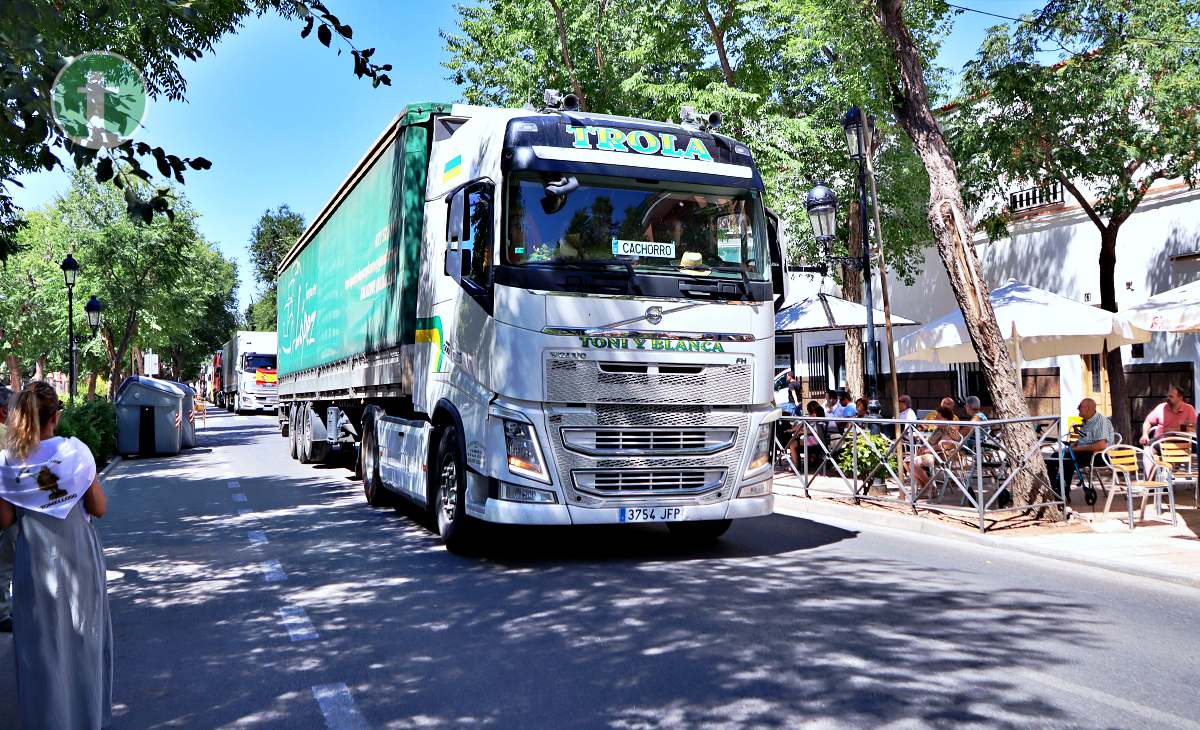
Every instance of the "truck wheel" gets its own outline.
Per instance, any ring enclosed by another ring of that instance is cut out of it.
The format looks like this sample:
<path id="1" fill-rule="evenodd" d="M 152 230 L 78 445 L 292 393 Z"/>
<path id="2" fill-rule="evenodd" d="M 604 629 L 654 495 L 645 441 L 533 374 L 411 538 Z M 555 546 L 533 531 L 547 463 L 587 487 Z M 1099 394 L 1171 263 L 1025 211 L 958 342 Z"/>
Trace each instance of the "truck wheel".
<path id="1" fill-rule="evenodd" d="M 711 520 L 676 522 L 667 523 L 668 528 L 672 535 L 678 539 L 685 542 L 698 545 L 705 545 L 715 543 L 728 530 L 732 523 L 730 519 Z"/>
<path id="2" fill-rule="evenodd" d="M 362 428 L 362 439 L 359 451 L 359 468 L 362 474 L 364 493 L 368 504 L 374 507 L 382 507 L 395 506 L 395 495 L 383 485 L 379 473 L 378 444 L 375 428 L 376 408 L 370 407 L 364 416 Z"/>
<path id="3" fill-rule="evenodd" d="M 297 419 L 298 441 L 298 456 L 301 464 L 311 464 L 313 460 L 312 457 L 312 440 L 309 416 L 310 411 L 308 403 L 304 403 L 299 408 Z"/>
<path id="4" fill-rule="evenodd" d="M 439 442 L 433 488 L 434 499 L 430 501 L 435 514 L 438 531 L 448 550 L 455 553 L 467 552 L 471 548 L 473 533 L 478 527 L 466 512 L 466 473 L 459 436 L 455 428 L 451 427 L 445 430 Z"/>
<path id="5" fill-rule="evenodd" d="M 289 439 L 289 451 L 290 457 L 294 460 L 298 460 L 299 456 L 299 452 L 298 437 L 296 425 L 296 414 L 297 408 L 293 406 L 288 409 L 288 419 L 289 427 L 288 431 Z"/>

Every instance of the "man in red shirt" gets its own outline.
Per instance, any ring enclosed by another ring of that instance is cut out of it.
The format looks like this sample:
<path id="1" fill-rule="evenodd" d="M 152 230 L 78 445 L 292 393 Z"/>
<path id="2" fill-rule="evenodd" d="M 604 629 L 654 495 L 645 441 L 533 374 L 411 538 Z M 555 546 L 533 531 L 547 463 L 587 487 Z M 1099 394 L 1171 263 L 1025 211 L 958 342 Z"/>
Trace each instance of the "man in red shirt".
<path id="1" fill-rule="evenodd" d="M 1151 440 L 1151 430 L 1156 438 L 1170 432 L 1196 432 L 1197 414 L 1195 408 L 1185 402 L 1181 391 L 1177 386 L 1172 386 L 1168 389 L 1167 400 L 1154 408 L 1144 421 L 1140 443 L 1146 446 Z"/>

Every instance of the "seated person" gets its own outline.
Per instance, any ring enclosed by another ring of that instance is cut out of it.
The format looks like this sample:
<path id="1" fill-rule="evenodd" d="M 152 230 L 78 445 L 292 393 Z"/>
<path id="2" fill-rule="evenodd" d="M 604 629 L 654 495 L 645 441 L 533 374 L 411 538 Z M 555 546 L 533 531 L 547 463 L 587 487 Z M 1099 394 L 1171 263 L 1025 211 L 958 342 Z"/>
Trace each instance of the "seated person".
<path id="1" fill-rule="evenodd" d="M 957 416 L 954 411 L 956 403 L 954 398 L 946 395 L 939 403 L 938 408 L 927 414 L 922 420 L 949 420 L 956 421 L 960 420 Z M 944 419 L 940 414 L 942 408 L 947 408 L 950 417 Z M 932 425 L 922 427 L 928 431 L 936 430 L 937 426 Z"/>
<path id="2" fill-rule="evenodd" d="M 924 488 L 932 477 L 932 469 L 940 460 L 934 453 L 933 449 L 937 450 L 943 462 L 946 454 L 956 449 L 962 438 L 957 427 L 946 425 L 937 425 L 928 440 L 929 446 L 921 445 L 917 450 L 917 455 L 912 461 L 913 474 L 919 488 Z M 934 414 L 936 418 L 926 420 L 956 421 L 951 407 L 947 406 L 944 399 Z"/>
<path id="3" fill-rule="evenodd" d="M 1076 464 L 1090 465 L 1094 455 L 1105 450 L 1109 445 L 1115 442 L 1114 429 L 1110 420 L 1098 412 L 1095 400 L 1086 397 L 1078 404 L 1078 412 L 1083 421 L 1079 428 L 1079 436 L 1072 445 L 1062 445 L 1063 469 L 1063 480 L 1065 491 L 1069 494 Z M 1051 487 L 1057 490 L 1058 480 L 1058 461 L 1047 459 L 1046 464 Z"/>
<path id="4" fill-rule="evenodd" d="M 801 449 L 806 444 L 809 449 L 808 454 L 811 462 L 815 456 L 823 459 L 825 451 L 820 448 L 819 443 L 829 443 L 825 422 L 799 422 L 788 430 L 790 437 L 787 446 L 789 450 L 793 464 L 799 466 Z M 814 400 L 810 400 L 806 405 L 806 414 L 811 417 L 824 418 L 826 414 L 822 406 Z"/>
<path id="5" fill-rule="evenodd" d="M 898 397 L 900 411 L 897 417 L 906 422 L 914 422 L 918 421 L 916 412 L 912 407 L 911 399 L 910 395 L 904 394 Z"/>
<path id="6" fill-rule="evenodd" d="M 981 411 L 981 400 L 976 396 L 968 396 L 964 402 L 964 409 L 966 412 L 968 420 L 972 422 L 979 422 L 988 420 L 986 414 Z M 973 451 L 975 448 L 975 440 L 977 434 L 983 431 L 986 440 L 986 431 L 981 428 L 976 428 L 965 426 L 961 429 L 964 433 L 965 437 L 963 442 L 964 447 Z"/>
<path id="7" fill-rule="evenodd" d="M 1168 389 L 1166 400 L 1158 404 L 1145 418 L 1139 443 L 1144 446 L 1168 433 L 1179 432 L 1196 433 L 1197 417 L 1196 409 L 1185 401 L 1182 391 L 1176 386 L 1172 385 Z"/>
<path id="8" fill-rule="evenodd" d="M 855 400 L 855 412 L 854 417 L 859 418 L 866 418 L 868 415 L 868 408 L 867 410 L 868 403 L 867 399 L 861 397 Z"/>

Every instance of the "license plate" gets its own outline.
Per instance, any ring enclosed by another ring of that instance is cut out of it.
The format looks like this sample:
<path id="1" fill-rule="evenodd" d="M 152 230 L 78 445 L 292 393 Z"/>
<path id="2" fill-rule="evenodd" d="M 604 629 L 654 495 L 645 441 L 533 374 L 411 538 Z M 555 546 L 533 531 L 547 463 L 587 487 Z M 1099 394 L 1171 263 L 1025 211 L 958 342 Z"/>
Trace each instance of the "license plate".
<path id="1" fill-rule="evenodd" d="M 625 507 L 620 509 L 620 522 L 656 522 L 679 521 L 684 519 L 684 509 L 680 507 L 658 507 L 654 508 L 640 507 Z"/>

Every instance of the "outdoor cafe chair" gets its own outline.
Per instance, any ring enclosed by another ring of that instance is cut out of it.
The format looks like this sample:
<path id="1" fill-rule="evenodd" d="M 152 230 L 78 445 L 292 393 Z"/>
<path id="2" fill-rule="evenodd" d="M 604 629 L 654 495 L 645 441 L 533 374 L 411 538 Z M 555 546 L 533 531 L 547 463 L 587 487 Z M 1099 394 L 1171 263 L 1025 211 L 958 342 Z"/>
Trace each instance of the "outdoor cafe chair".
<path id="1" fill-rule="evenodd" d="M 1194 438 L 1188 438 L 1176 435 L 1163 437 L 1151 443 L 1149 449 L 1154 464 L 1158 467 L 1169 470 L 1174 485 L 1186 485 L 1190 483 L 1194 490 L 1194 498 L 1200 507 L 1200 482 L 1198 478 L 1197 461 Z"/>
<path id="2" fill-rule="evenodd" d="M 1130 445 L 1119 444 L 1106 448 L 1102 453 L 1105 464 L 1113 471 L 1113 481 L 1106 500 L 1103 515 L 1107 516 L 1114 496 L 1119 492 L 1126 494 L 1127 508 L 1130 530 L 1134 530 L 1133 501 L 1136 497 L 1141 497 L 1142 501 L 1139 519 L 1144 521 L 1146 502 L 1152 495 L 1155 499 L 1156 507 L 1161 514 L 1161 497 L 1165 494 L 1168 500 L 1172 526 L 1177 524 L 1175 504 L 1171 473 L 1165 464 L 1152 459 L 1156 465 L 1155 476 L 1165 475 L 1166 480 L 1146 480 L 1142 478 L 1141 466 L 1147 454 L 1144 450 Z"/>

